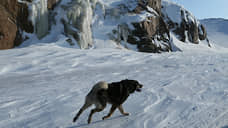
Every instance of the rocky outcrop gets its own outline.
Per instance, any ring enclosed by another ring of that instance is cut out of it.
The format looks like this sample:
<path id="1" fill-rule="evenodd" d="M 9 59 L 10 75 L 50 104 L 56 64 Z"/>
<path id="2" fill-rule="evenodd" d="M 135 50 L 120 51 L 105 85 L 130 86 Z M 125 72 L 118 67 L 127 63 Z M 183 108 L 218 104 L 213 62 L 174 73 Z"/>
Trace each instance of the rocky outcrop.
<path id="1" fill-rule="evenodd" d="M 30 21 L 29 16 L 30 11 L 28 7 L 28 3 L 32 2 L 32 0 L 21 0 L 19 3 L 18 0 L 1 0 L 0 5 L 0 49 L 9 49 L 19 45 L 28 37 L 23 37 L 23 32 L 32 33 L 34 32 L 34 26 L 32 23 L 32 21 Z M 60 0 L 48 0 L 48 7 L 49 9 L 53 9 L 54 5 Z"/>
<path id="2" fill-rule="evenodd" d="M 206 29 L 205 28 L 191 13 L 180 6 L 168 1 L 163 1 L 162 4 L 162 16 L 165 21 L 168 25 L 169 30 L 172 30 L 173 33 L 175 33 L 178 39 L 184 42 L 188 41 L 192 43 L 198 44 L 200 40 L 205 40 L 207 37 Z"/>
<path id="3" fill-rule="evenodd" d="M 196 44 L 201 40 L 207 40 L 207 35 L 205 27 L 198 22 L 188 11 L 177 5 L 171 2 L 167 2 L 166 0 L 133 0 L 113 1 L 105 3 L 99 0 L 71 0 L 67 2 L 60 2 L 62 0 L 2 0 L 0 4 L 0 49 L 8 49 L 21 44 L 27 38 L 32 37 L 31 40 L 36 37 L 40 40 L 47 37 L 49 42 L 57 40 L 51 38 L 63 37 L 64 43 L 68 41 L 68 44 L 73 45 L 82 49 L 87 49 L 93 47 L 96 41 L 96 38 L 100 38 L 97 41 L 104 40 L 113 40 L 118 44 L 126 48 L 136 50 L 142 52 L 149 52 L 156 53 L 173 51 L 173 49 L 177 49 L 172 41 L 171 37 L 174 32 L 178 39 L 184 42 L 189 41 Z M 61 6 L 56 6 L 59 2 Z M 99 34 L 94 33 L 99 31 Z M 99 25 L 102 30 L 100 31 Z M 32 34 L 26 34 L 28 33 L 34 33 Z"/>
<path id="4" fill-rule="evenodd" d="M 135 22 L 133 22 L 135 21 L 128 23 L 132 25 L 123 24 L 119 24 L 117 30 L 114 30 L 114 32 L 116 39 L 114 38 L 115 40 L 119 42 L 123 41 L 130 44 L 135 45 L 137 45 L 138 51 L 142 52 L 146 52 L 155 53 L 172 51 L 171 45 L 170 42 L 170 37 L 168 28 L 166 24 L 162 18 L 160 14 L 161 14 L 161 0 L 149 0 L 147 1 L 143 0 L 139 0 L 137 5 L 134 10 L 127 9 L 129 13 L 139 15 L 146 12 L 151 16 L 146 17 L 144 20 Z M 133 28 L 128 27 L 133 25 Z"/>
<path id="5" fill-rule="evenodd" d="M 23 31 L 29 32 L 33 32 L 33 28 L 31 22 L 30 23 L 27 19 L 29 14 L 27 6 L 23 4 L 17 2 L 17 0 L 1 0 L 0 5 L 0 45 L 0 49 L 8 49 L 21 44 L 23 40 L 21 33 Z"/>
<path id="6" fill-rule="evenodd" d="M 198 28 L 199 36 L 200 41 L 201 40 L 205 40 L 207 37 L 207 32 L 205 27 L 201 24 Z"/>
<path id="7" fill-rule="evenodd" d="M 1 16 L 0 21 L 0 49 L 8 49 L 13 47 L 14 45 L 14 39 L 16 36 L 17 31 L 17 27 L 15 23 L 10 21 L 9 17 L 11 17 L 9 13 L 6 10 L 6 9 L 1 6 L 0 7 L 0 18 Z"/>
<path id="8" fill-rule="evenodd" d="M 47 7 L 49 10 L 53 10 L 54 8 L 60 0 L 48 0 L 47 3 Z"/>
<path id="9" fill-rule="evenodd" d="M 167 51 L 165 52 L 171 51 L 170 40 L 169 30 L 168 30 L 166 25 L 163 20 L 163 19 L 158 16 L 156 17 L 148 17 L 146 21 L 144 21 L 137 23 L 132 23 L 135 29 L 134 28 L 131 32 L 131 34 L 129 34 L 127 42 L 131 43 L 132 44 L 137 44 L 138 50 L 142 52 L 148 52 L 157 53 Z"/>

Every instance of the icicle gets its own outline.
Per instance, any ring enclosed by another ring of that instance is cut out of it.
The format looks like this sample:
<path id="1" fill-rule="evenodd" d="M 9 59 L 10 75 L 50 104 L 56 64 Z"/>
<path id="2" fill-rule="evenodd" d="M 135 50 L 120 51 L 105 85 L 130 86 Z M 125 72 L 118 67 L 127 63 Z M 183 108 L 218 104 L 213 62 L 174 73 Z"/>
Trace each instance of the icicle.
<path id="1" fill-rule="evenodd" d="M 127 42 L 129 34 L 129 29 L 127 24 L 120 24 L 122 25 L 118 25 L 118 34 L 119 32 L 118 36 L 118 40 L 122 40 L 120 39 L 123 38 L 124 42 Z"/>
<path id="2" fill-rule="evenodd" d="M 47 4 L 47 0 L 41 0 L 39 1 L 34 1 L 31 6 L 31 11 L 30 18 L 32 22 L 35 29 L 35 32 L 38 38 L 40 39 L 45 36 L 48 32 L 48 13 Z"/>
<path id="3" fill-rule="evenodd" d="M 96 1 L 97 0 L 73 0 L 72 2 L 72 6 L 69 10 L 67 14 L 68 19 L 70 24 L 71 24 L 80 31 L 79 36 L 80 36 L 80 40 L 78 41 L 81 48 L 84 49 L 88 48 L 93 44 L 92 33 L 91 27 L 93 15 L 93 8 L 95 7 Z"/>

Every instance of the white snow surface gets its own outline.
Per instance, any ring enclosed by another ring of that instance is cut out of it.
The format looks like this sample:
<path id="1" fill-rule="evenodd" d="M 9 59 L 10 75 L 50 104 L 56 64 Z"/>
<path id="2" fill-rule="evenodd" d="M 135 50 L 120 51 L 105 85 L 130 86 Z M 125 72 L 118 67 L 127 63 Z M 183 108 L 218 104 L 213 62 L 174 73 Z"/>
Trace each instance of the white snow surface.
<path id="1" fill-rule="evenodd" d="M 32 38 L 26 41 L 23 45 L 18 48 L 0 51 L 0 128 L 106 128 L 228 128 L 228 122 L 228 49 L 212 43 L 212 48 L 209 48 L 205 42 L 202 42 L 198 45 L 178 41 L 171 32 L 171 36 L 174 44 L 183 51 L 179 52 L 156 54 L 141 53 L 125 49 L 117 45 L 107 37 L 106 33 L 113 29 L 115 25 L 115 20 L 98 20 L 102 10 L 98 9 L 94 16 L 92 28 L 95 46 L 89 50 L 80 50 L 77 46 L 73 47 L 66 42 L 67 38 L 62 33 L 64 27 L 60 23 L 61 16 L 65 16 L 59 7 L 57 7 L 56 25 L 54 25 L 48 35 L 41 40 L 37 39 L 35 35 L 31 35 Z M 72 123 L 73 118 L 83 104 L 86 95 L 95 83 L 99 81 L 116 82 L 124 79 L 133 79 L 137 80 L 144 85 L 141 93 L 136 92 L 129 96 L 128 100 L 123 104 L 125 111 L 130 113 L 130 116 L 123 116 L 116 110 L 112 117 L 104 121 L 101 119 L 109 112 L 110 106 L 109 104 L 104 111 L 94 114 L 91 124 L 87 125 L 87 119 L 91 108 L 88 109 L 81 115 L 76 123 Z M 99 0 L 107 6 L 114 6 L 121 0 Z M 120 17 L 125 22 L 127 18 L 133 18 L 126 21 L 141 19 L 140 17 L 134 16 Z M 147 14 L 141 14 L 142 17 Z"/>
<path id="2" fill-rule="evenodd" d="M 42 44 L 32 45 L 28 47 L 9 50 L 0 51 L 0 128 L 86 128 L 90 127 L 95 128 L 190 128 L 222 128 L 228 126 L 228 53 L 226 48 L 218 47 L 209 48 L 203 44 L 199 45 L 187 44 L 180 42 L 174 38 L 174 43 L 183 49 L 183 52 L 179 52 L 156 54 L 141 53 L 128 50 L 108 48 L 99 49 L 83 50 L 59 46 L 57 42 L 46 44 Z M 104 121 L 101 118 L 108 113 L 110 106 L 109 104 L 104 111 L 94 114 L 91 124 L 87 124 L 88 115 L 91 109 L 88 109 L 81 115 L 76 123 L 72 123 L 72 119 L 83 104 L 85 96 L 89 92 L 93 85 L 99 81 L 115 82 L 126 78 L 137 80 L 144 85 L 142 92 L 136 92 L 129 97 L 127 101 L 123 104 L 125 111 L 130 113 L 130 116 L 121 116 L 120 112 L 116 111 L 111 118 Z"/>

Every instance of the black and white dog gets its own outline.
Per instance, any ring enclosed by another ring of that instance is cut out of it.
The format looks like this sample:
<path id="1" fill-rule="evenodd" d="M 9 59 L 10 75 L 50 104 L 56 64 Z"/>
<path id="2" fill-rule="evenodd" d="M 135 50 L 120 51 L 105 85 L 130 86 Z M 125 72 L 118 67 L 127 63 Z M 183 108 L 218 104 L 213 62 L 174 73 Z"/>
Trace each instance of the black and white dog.
<path id="1" fill-rule="evenodd" d="M 83 111 L 89 107 L 94 104 L 96 106 L 95 108 L 91 110 L 90 115 L 89 113 L 88 123 L 90 123 L 92 119 L 92 115 L 96 112 L 100 112 L 101 111 L 105 108 L 107 103 L 111 104 L 112 106 L 108 115 L 103 117 L 103 120 L 109 118 L 117 108 L 118 108 L 120 112 L 124 115 L 129 115 L 129 113 L 124 112 L 122 105 L 126 100 L 130 94 L 135 92 L 136 91 L 140 92 L 143 85 L 138 82 L 139 81 L 134 80 L 130 80 L 126 79 L 119 82 L 107 83 L 103 81 L 99 82 L 93 86 L 93 87 L 89 93 L 87 94 L 84 105 L 82 107 L 76 115 L 73 120 L 73 122 L 75 122 Z"/>

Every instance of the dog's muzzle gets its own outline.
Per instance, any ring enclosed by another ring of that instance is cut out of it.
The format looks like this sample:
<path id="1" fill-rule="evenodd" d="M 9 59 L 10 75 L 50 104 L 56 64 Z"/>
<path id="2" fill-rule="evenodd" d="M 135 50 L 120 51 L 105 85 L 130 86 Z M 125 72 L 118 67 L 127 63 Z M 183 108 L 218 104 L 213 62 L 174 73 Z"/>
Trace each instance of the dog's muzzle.
<path id="1" fill-rule="evenodd" d="M 138 84 L 136 88 L 136 91 L 141 92 L 141 88 L 144 86 L 140 84 Z"/>

